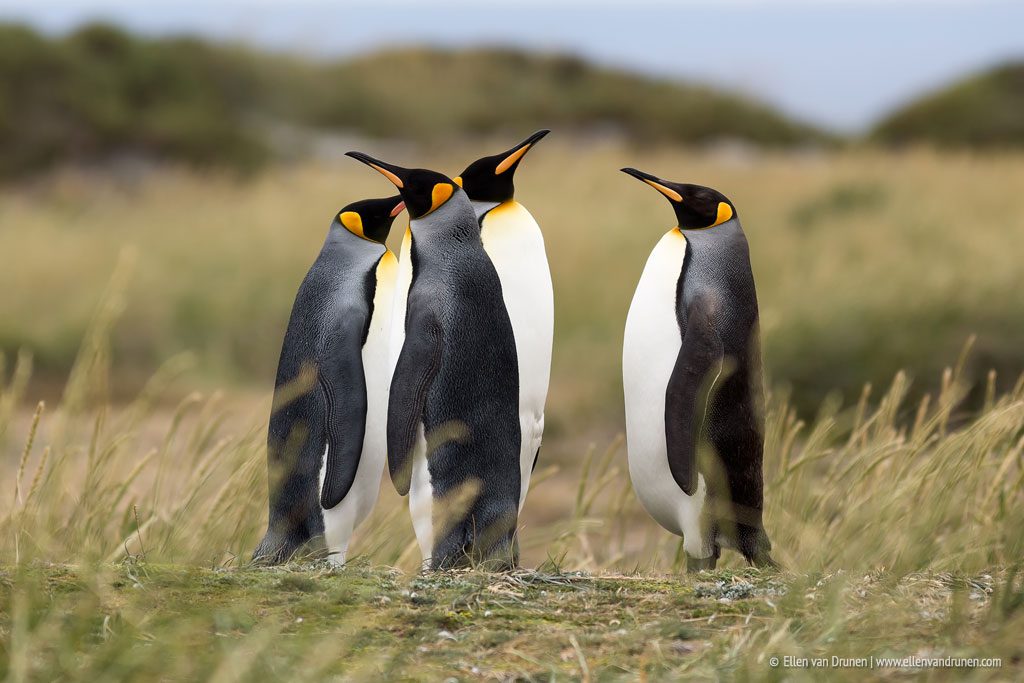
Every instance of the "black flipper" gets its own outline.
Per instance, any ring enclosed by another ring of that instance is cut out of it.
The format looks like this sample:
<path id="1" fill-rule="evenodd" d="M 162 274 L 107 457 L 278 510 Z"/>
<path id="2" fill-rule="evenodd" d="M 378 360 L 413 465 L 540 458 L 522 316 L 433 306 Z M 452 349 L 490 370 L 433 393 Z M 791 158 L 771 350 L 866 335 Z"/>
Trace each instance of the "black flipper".
<path id="1" fill-rule="evenodd" d="M 390 390 L 387 433 L 389 474 L 399 494 L 403 496 L 408 494 L 411 483 L 411 462 L 409 458 L 417 437 L 417 429 L 422 422 L 427 395 L 434 378 L 440 367 L 442 350 L 442 328 L 432 313 L 424 307 L 415 307 L 408 312 L 406 336 L 396 367 Z"/>
<path id="2" fill-rule="evenodd" d="M 362 359 L 363 331 L 365 326 L 344 315 L 341 323 L 330 334 L 325 345 L 318 377 L 326 402 L 327 462 L 320 503 L 324 509 L 331 509 L 341 502 L 348 493 L 356 475 L 364 443 L 367 408 L 367 389 Z"/>
<path id="3" fill-rule="evenodd" d="M 668 461 L 673 477 L 685 494 L 693 496 L 697 487 L 697 448 L 711 382 L 722 366 L 723 346 L 713 324 L 710 302 L 705 298 L 699 297 L 692 302 L 687 311 L 685 335 L 666 392 L 665 419 Z M 689 420 L 682 416 L 693 416 Z"/>

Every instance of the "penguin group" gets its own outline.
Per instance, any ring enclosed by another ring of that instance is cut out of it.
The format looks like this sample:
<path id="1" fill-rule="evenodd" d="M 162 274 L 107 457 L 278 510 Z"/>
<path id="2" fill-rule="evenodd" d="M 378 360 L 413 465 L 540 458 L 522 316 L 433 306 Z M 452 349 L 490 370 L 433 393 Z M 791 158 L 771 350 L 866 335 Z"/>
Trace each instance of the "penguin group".
<path id="1" fill-rule="evenodd" d="M 387 179 L 399 195 L 350 203 L 333 216 L 323 247 L 297 292 L 281 350 L 268 433 L 269 523 L 253 559 L 263 564 L 283 563 L 310 549 L 325 550 L 328 562 L 343 566 L 353 532 L 374 508 L 385 466 L 398 493 L 407 498 L 424 569 L 475 567 L 498 572 L 518 566 L 517 524 L 540 453 L 551 364 L 554 322 L 553 288 L 543 234 L 534 217 L 515 197 L 514 174 L 525 156 L 549 131 L 540 130 L 505 152 L 477 159 L 454 177 L 429 169 L 404 167 L 358 152 L 346 153 Z M 642 273 L 626 321 L 622 364 L 629 473 L 640 502 L 657 522 L 682 538 L 689 571 L 714 568 L 722 547 L 736 548 L 752 565 L 774 566 L 763 525 L 761 381 L 757 303 L 746 240 L 734 205 L 716 189 L 668 181 L 628 167 L 624 171 L 655 189 L 671 202 L 678 222 L 655 246 Z M 404 210 L 409 218 L 397 258 L 385 245 L 396 217 Z"/>

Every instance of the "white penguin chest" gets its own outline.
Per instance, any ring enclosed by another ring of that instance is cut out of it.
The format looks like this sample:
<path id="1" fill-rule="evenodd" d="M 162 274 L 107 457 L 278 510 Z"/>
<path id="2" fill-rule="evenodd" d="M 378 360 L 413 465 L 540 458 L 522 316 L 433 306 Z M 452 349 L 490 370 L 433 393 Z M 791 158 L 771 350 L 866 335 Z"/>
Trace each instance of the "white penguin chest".
<path id="1" fill-rule="evenodd" d="M 672 477 L 668 462 L 665 422 L 666 389 L 682 343 L 676 315 L 677 286 L 687 248 L 686 239 L 674 228 L 660 240 L 650 255 L 634 295 L 626 321 L 623 356 L 623 377 L 626 418 L 627 447 L 630 475 L 639 499 L 645 508 L 662 526 L 676 534 L 684 534 L 685 528 L 695 528 L 703 497 L 703 481 L 699 482 L 697 495 L 691 498 L 684 493 Z"/>
<path id="2" fill-rule="evenodd" d="M 520 509 L 524 503 L 535 458 L 541 443 L 544 425 L 544 409 L 549 385 L 554 323 L 553 288 L 542 232 L 530 213 L 515 200 L 503 203 L 489 211 L 484 217 L 481 233 L 484 248 L 496 269 L 502 288 L 503 298 L 513 329 L 519 368 L 519 407 L 521 434 L 521 486 Z"/>
<path id="3" fill-rule="evenodd" d="M 412 282 L 413 270 L 411 259 L 411 231 L 407 226 L 400 248 L 397 271 L 395 278 L 391 319 L 388 348 L 389 352 L 388 383 L 392 379 L 405 338 L 405 320 L 407 311 L 408 297 Z"/>

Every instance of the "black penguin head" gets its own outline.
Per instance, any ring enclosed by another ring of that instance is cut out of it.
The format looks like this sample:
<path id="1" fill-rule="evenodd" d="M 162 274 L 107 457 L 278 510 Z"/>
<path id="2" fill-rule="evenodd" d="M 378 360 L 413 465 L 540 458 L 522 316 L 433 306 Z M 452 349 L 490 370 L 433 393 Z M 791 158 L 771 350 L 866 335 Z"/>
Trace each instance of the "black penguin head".
<path id="1" fill-rule="evenodd" d="M 351 157 L 373 168 L 382 174 L 398 188 L 411 219 L 421 218 L 432 212 L 449 200 L 457 188 L 451 179 L 440 173 L 425 169 L 408 169 L 381 161 L 359 152 L 346 152 Z"/>
<path id="2" fill-rule="evenodd" d="M 620 170 L 646 183 L 664 195 L 672 205 L 678 221 L 678 227 L 682 230 L 697 230 L 711 228 L 726 222 L 737 215 L 735 208 L 728 198 L 713 188 L 697 185 L 670 182 L 633 168 L 624 168 Z"/>
<path id="3" fill-rule="evenodd" d="M 514 197 L 513 177 L 520 160 L 532 147 L 537 142 L 551 131 L 544 129 L 537 132 L 510 149 L 497 155 L 484 157 L 470 164 L 454 181 L 463 188 L 471 200 L 501 203 L 510 200 Z"/>
<path id="4" fill-rule="evenodd" d="M 394 219 L 404 208 L 404 203 L 399 195 L 387 198 L 361 200 L 345 206 L 337 215 L 337 222 L 343 227 L 357 236 L 377 242 L 384 243 L 390 231 Z"/>

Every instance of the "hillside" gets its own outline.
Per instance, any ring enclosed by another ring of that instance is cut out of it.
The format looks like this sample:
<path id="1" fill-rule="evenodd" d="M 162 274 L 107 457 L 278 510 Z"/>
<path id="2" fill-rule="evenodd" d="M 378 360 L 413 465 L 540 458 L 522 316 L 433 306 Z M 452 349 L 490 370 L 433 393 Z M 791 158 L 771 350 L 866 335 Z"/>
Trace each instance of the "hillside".
<path id="1" fill-rule="evenodd" d="M 269 157 L 266 124 L 286 124 L 422 142 L 548 126 L 571 128 L 576 132 L 613 131 L 635 142 L 705 143 L 721 139 L 740 139 L 767 146 L 799 145 L 826 139 L 820 131 L 792 121 L 764 105 L 703 86 L 653 79 L 622 71 L 598 67 L 576 57 L 534 54 L 498 48 L 460 50 L 402 49 L 334 62 L 317 62 L 184 38 L 143 39 L 106 25 L 90 25 L 60 37 L 45 36 L 25 27 L 0 24 L 0 147 L 6 150 L 0 163 L 0 176 L 15 176 L 68 161 L 86 163 L 130 155 L 250 169 Z"/>
<path id="2" fill-rule="evenodd" d="M 1024 147 L 1024 61 L 1004 65 L 967 78 L 913 102 L 898 110 L 878 124 L 872 134 L 873 140 L 895 144 L 924 143 L 942 147 L 968 147 L 997 148 L 1009 146 Z"/>

